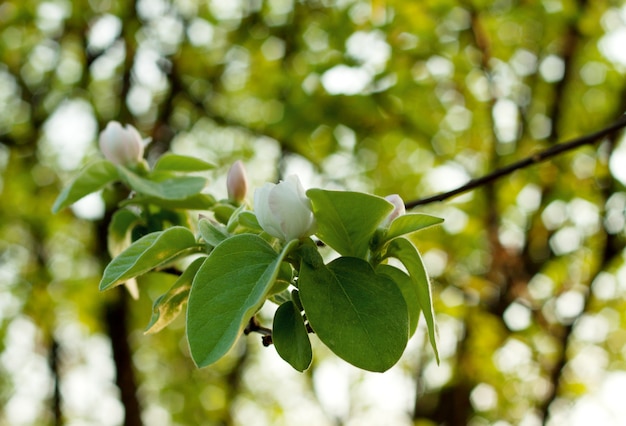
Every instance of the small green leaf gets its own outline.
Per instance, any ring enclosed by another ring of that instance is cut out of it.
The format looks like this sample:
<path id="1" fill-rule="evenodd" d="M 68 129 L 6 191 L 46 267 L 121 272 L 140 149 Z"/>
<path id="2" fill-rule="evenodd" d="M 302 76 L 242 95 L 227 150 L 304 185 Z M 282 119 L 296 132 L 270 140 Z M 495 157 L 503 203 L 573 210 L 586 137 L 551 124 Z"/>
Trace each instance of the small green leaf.
<path id="1" fill-rule="evenodd" d="M 136 241 L 109 263 L 105 269 L 99 288 L 103 291 L 120 284 L 129 279 L 137 276 L 157 267 L 168 263 L 184 254 L 188 254 L 194 251 L 199 251 L 200 247 L 196 242 L 193 234 L 185 227 L 177 226 L 162 231 L 150 233 Z"/>
<path id="2" fill-rule="evenodd" d="M 378 273 L 388 277 L 394 281 L 401 291 L 407 304 L 409 319 L 409 336 L 411 336 L 415 333 L 419 320 L 421 309 L 416 287 L 413 283 L 411 277 L 401 270 L 390 265 L 383 264 L 378 266 L 375 271 Z"/>
<path id="3" fill-rule="evenodd" d="M 229 237 L 226 227 L 220 224 L 216 224 L 212 223 L 209 219 L 203 218 L 198 223 L 198 229 L 201 236 L 211 247 L 215 247 L 223 241 Z"/>
<path id="4" fill-rule="evenodd" d="M 226 224 L 228 223 L 231 217 L 236 210 L 236 208 L 229 204 L 216 204 L 212 209 L 215 215 L 215 219 L 221 223 Z"/>
<path id="5" fill-rule="evenodd" d="M 272 339 L 275 347 L 279 355 L 293 367 L 297 370 L 301 372 L 305 370 L 310 366 L 312 359 L 312 351 L 310 342 L 303 318 L 300 312 L 291 300 L 280 305 L 275 314 L 273 324 Z"/>
<path id="6" fill-rule="evenodd" d="M 115 166 L 107 160 L 100 160 L 85 166 L 67 187 L 63 189 L 57 198 L 52 208 L 52 212 L 56 213 L 87 195 L 100 189 L 110 183 L 119 179 L 118 173 Z"/>
<path id="7" fill-rule="evenodd" d="M 154 171 L 163 172 L 163 171 L 172 172 L 193 172 L 209 170 L 215 168 L 215 165 L 206 161 L 193 157 L 170 153 L 166 153 L 158 159 L 154 167 Z"/>
<path id="8" fill-rule="evenodd" d="M 199 367 L 204 367 L 218 360 L 228 352 L 249 320 L 263 304 L 277 276 L 284 257 L 298 242 L 295 240 L 286 245 L 280 255 L 266 242 L 258 236 L 250 234 L 240 234 L 225 240 L 214 249 L 199 270 L 194 279 L 189 297 L 187 313 L 187 336 L 191 354 L 194 361 Z"/>
<path id="9" fill-rule="evenodd" d="M 121 209 L 114 212 L 109 224 L 108 231 L 107 242 L 109 254 L 112 258 L 118 255 L 131 244 L 131 232 L 134 226 L 141 220 L 138 214 L 131 210 L 127 209 Z"/>
<path id="10" fill-rule="evenodd" d="M 387 257 L 394 257 L 401 261 L 408 271 L 413 282 L 420 306 L 428 328 L 429 339 L 438 363 L 439 357 L 437 346 L 437 330 L 432 301 L 431 284 L 419 253 L 416 247 L 407 238 L 396 238 L 389 243 L 387 251 Z"/>
<path id="11" fill-rule="evenodd" d="M 207 258 L 203 257 L 197 259 L 190 264 L 167 292 L 156 299 L 153 305 L 152 311 L 153 311 L 151 319 L 145 331 L 146 334 L 154 333 L 158 332 L 168 325 L 179 315 L 187 301 L 192 282 L 198 270 Z"/>
<path id="12" fill-rule="evenodd" d="M 388 241 L 400 236 L 409 234 L 434 225 L 442 223 L 444 219 L 438 217 L 417 213 L 413 213 L 411 214 L 407 214 L 397 217 L 390 225 L 385 237 Z"/>
<path id="13" fill-rule="evenodd" d="M 395 364 L 401 356 L 408 341 L 408 326 L 409 322 L 406 303 L 398 286 L 386 276 L 376 274 L 368 262 L 358 258 L 342 257 L 325 266 L 315 261 L 316 267 L 303 259 L 298 282 L 300 298 L 309 322 L 321 341 L 340 357 L 359 368 L 379 372 L 385 371 Z"/>
<path id="14" fill-rule="evenodd" d="M 155 181 L 141 177 L 128 169 L 118 166 L 118 170 L 124 182 L 134 190 L 140 194 L 167 200 L 183 200 L 188 198 L 201 192 L 204 188 L 207 182 L 205 178 L 194 176 L 171 177 L 162 181 Z"/>
<path id="15" fill-rule="evenodd" d="M 250 230 L 255 231 L 262 232 L 262 228 L 259 224 L 255 214 L 250 211 L 241 211 L 238 216 L 239 225 Z"/>
<path id="16" fill-rule="evenodd" d="M 332 191 L 317 189 L 307 190 L 307 196 L 311 199 L 313 210 L 318 226 L 316 234 L 322 241 L 334 249 L 342 255 L 362 258 L 366 257 L 371 239 L 379 225 L 393 209 L 393 205 L 383 198 L 368 194 L 356 192 Z"/>

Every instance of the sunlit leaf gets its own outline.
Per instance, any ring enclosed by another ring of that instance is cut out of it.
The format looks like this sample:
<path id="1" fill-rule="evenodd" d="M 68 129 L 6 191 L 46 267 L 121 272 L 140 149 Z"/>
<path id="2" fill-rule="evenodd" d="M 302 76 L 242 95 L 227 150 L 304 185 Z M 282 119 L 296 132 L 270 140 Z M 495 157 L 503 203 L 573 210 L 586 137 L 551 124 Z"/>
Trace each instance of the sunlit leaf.
<path id="1" fill-rule="evenodd" d="M 417 213 L 410 213 L 412 214 L 407 214 L 397 217 L 390 225 L 385 237 L 386 240 L 390 240 L 397 237 L 415 232 L 434 225 L 442 223 L 443 219 L 438 217 Z"/>
<path id="2" fill-rule="evenodd" d="M 152 315 L 150 322 L 146 328 L 145 333 L 155 333 L 161 330 L 172 322 L 180 313 L 186 304 L 191 287 L 192 282 L 198 270 L 207 258 L 198 258 L 187 267 L 183 273 L 166 293 L 157 298 L 153 304 Z"/>
<path id="3" fill-rule="evenodd" d="M 114 213 L 109 224 L 107 238 L 109 255 L 113 258 L 118 255 L 131 244 L 131 232 L 134 225 L 140 222 L 141 219 L 137 213 L 128 209 L 120 209 Z"/>
<path id="4" fill-rule="evenodd" d="M 415 287 L 415 291 L 423 314 L 427 325 L 430 342 L 438 362 L 439 362 L 439 356 L 437 346 L 437 328 L 434 313 L 432 299 L 431 285 L 420 255 L 418 251 L 412 243 L 407 238 L 397 238 L 389 243 L 387 254 L 390 257 L 394 257 L 401 261 L 407 269 Z"/>
<path id="5" fill-rule="evenodd" d="M 205 178 L 196 176 L 191 176 L 171 177 L 162 181 L 155 181 L 144 178 L 123 167 L 118 167 L 119 172 L 123 179 L 132 189 L 140 194 L 167 200 L 184 200 L 199 193 L 205 186 L 207 182 Z"/>
<path id="6" fill-rule="evenodd" d="M 176 172 L 193 172 L 209 170 L 217 167 L 213 164 L 198 158 L 170 153 L 166 153 L 159 158 L 154 166 L 154 171 L 157 172 L 171 171 Z"/>
<path id="7" fill-rule="evenodd" d="M 60 193 L 54 203 L 51 212 L 56 213 L 62 209 L 72 204 L 85 196 L 97 191 L 112 182 L 119 179 L 118 173 L 115 166 L 107 160 L 101 160 L 90 164 L 81 170 L 78 174 Z"/>
<path id="8" fill-rule="evenodd" d="M 199 250 L 200 246 L 196 243 L 194 235 L 185 227 L 176 226 L 162 231 L 150 233 L 136 241 L 109 263 L 104 272 L 99 288 L 105 290 L 120 284 L 126 280 L 135 277 L 155 268 L 168 263 L 182 255 L 191 253 Z"/>
<path id="9" fill-rule="evenodd" d="M 174 209 L 179 210 L 183 209 L 196 210 L 209 210 L 215 203 L 214 197 L 209 194 L 199 193 L 180 199 L 166 199 L 152 196 L 148 196 L 139 194 L 130 199 L 124 201 L 121 205 L 145 205 L 149 204 L 169 209 Z"/>
<path id="10" fill-rule="evenodd" d="M 352 256 L 362 258 L 366 257 L 369 247 L 370 241 L 380 223 L 393 209 L 393 205 L 383 198 L 364 193 L 340 191 L 330 191 L 318 189 L 307 190 L 307 195 L 311 200 L 314 213 L 317 223 L 316 235 L 325 243 L 344 256 Z"/>

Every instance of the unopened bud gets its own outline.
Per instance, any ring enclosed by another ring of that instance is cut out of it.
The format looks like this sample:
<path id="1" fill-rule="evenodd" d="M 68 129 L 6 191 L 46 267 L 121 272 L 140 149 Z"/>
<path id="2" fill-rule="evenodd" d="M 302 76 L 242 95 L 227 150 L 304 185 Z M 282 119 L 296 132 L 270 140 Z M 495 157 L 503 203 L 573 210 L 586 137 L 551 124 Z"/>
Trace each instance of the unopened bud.
<path id="1" fill-rule="evenodd" d="M 241 160 L 237 160 L 230 168 L 227 175 L 227 190 L 229 199 L 237 203 L 242 203 L 246 197 L 248 186 L 247 178 L 245 168 Z"/>

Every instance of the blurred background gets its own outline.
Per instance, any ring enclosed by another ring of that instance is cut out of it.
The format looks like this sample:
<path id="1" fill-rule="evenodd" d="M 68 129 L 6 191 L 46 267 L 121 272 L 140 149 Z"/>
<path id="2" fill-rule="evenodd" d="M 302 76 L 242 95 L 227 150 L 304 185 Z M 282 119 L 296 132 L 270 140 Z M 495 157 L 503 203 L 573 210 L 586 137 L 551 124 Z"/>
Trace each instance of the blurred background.
<path id="1" fill-rule="evenodd" d="M 218 163 L 207 191 L 225 196 L 225 172 L 234 160 L 243 158 L 253 187 L 296 172 L 307 186 L 365 191 L 381 195 L 399 193 L 406 202 L 442 192 L 563 141 L 606 127 L 626 111 L 626 4 L 617 0 L 372 0 L 4 0 L 0 2 L 0 425 L 494 425 L 623 425 L 626 418 L 626 267 L 625 263 L 626 139 L 622 132 L 539 165 L 532 166 L 460 197 L 419 207 L 419 211 L 445 217 L 443 226 L 419 233 L 415 241 L 432 276 L 442 361 L 438 366 L 420 327 L 399 364 L 383 375 L 356 370 L 315 343 L 313 367 L 300 375 L 254 335 L 243 337 L 227 357 L 206 369 L 196 369 L 189 357 L 182 318 L 158 334 L 144 335 L 154 299 L 165 289 L 143 283 L 139 300 L 131 301 L 123 290 L 98 293 L 98 281 L 107 262 L 106 225 L 112 205 L 105 195 L 91 196 L 55 216 L 49 210 L 60 189 L 85 164 L 98 157 L 97 135 L 110 119 L 132 124 L 152 140 L 147 157 L 152 161 L 167 149 Z"/>

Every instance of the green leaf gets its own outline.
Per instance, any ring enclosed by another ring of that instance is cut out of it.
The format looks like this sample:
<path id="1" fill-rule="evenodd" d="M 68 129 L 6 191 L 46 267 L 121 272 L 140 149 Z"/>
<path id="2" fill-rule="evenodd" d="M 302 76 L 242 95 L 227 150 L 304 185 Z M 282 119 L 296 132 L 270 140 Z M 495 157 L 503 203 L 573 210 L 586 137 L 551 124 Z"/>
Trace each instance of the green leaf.
<path id="1" fill-rule="evenodd" d="M 187 301 L 192 282 L 198 270 L 207 258 L 203 257 L 197 259 L 190 264 L 167 292 L 156 299 L 153 305 L 151 319 L 145 331 L 146 334 L 155 333 L 161 330 L 172 322 L 179 315 Z"/>
<path id="2" fill-rule="evenodd" d="M 262 228 L 259 224 L 256 216 L 253 212 L 249 211 L 241 211 L 238 216 L 239 225 L 247 229 L 254 231 L 263 232 Z"/>
<path id="3" fill-rule="evenodd" d="M 385 371 L 394 365 L 401 356 L 408 341 L 408 314 L 404 297 L 395 283 L 385 276 L 376 274 L 368 262 L 358 258 L 342 257 L 325 266 L 317 262 L 302 261 L 298 283 L 300 298 L 309 322 L 321 341 L 340 357 L 359 368 L 379 372 Z"/>
<path id="4" fill-rule="evenodd" d="M 198 222 L 198 229 L 201 236 L 211 247 L 215 247 L 223 241 L 229 237 L 226 227 L 220 224 L 216 224 L 212 223 L 209 219 L 203 218 Z"/>
<path id="5" fill-rule="evenodd" d="M 235 207 L 229 204 L 220 204 L 215 205 L 212 210 L 213 210 L 216 220 L 223 224 L 227 224 L 232 216 L 236 209 Z"/>
<path id="6" fill-rule="evenodd" d="M 316 189 L 307 190 L 307 196 L 311 199 L 313 210 L 318 226 L 316 234 L 322 241 L 334 249 L 342 255 L 362 258 L 366 257 L 371 239 L 379 225 L 393 209 L 393 205 L 383 198 L 368 194 L 355 192 L 331 191 Z"/>
<path id="7" fill-rule="evenodd" d="M 207 182 L 205 178 L 196 176 L 171 177 L 162 181 L 155 181 L 141 177 L 128 169 L 119 166 L 118 170 L 124 182 L 134 190 L 140 194 L 167 200 L 183 200 L 199 193 L 203 190 Z"/>
<path id="8" fill-rule="evenodd" d="M 288 251 L 298 242 L 294 240 L 284 247 L 280 255 L 266 242 L 260 237 L 250 234 L 240 234 L 225 240 L 214 249 L 199 270 L 194 279 L 189 297 L 187 313 L 187 336 L 191 354 L 194 361 L 199 367 L 204 367 L 218 360 L 228 352 L 249 320 L 263 304 L 278 274 L 282 260 Z"/>
<path id="9" fill-rule="evenodd" d="M 105 269 L 99 288 L 103 291 L 120 284 L 129 279 L 137 276 L 157 267 L 168 263 L 184 254 L 188 254 L 194 251 L 199 251 L 200 246 L 196 243 L 194 235 L 185 227 L 178 226 L 149 234 L 136 241 L 109 263 Z"/>
<path id="10" fill-rule="evenodd" d="M 400 236 L 409 234 L 434 225 L 442 223 L 444 219 L 438 217 L 417 213 L 409 214 L 402 215 L 393 220 L 385 236 L 385 240 L 391 240 Z"/>
<path id="11" fill-rule="evenodd" d="M 411 277 L 401 270 L 393 266 L 384 264 L 379 266 L 375 269 L 377 273 L 388 277 L 394 281 L 401 291 L 404 297 L 408 309 L 409 321 L 409 336 L 411 336 L 415 333 L 419 320 L 421 309 L 417 292 L 416 287 L 413 283 Z"/>
<path id="12" fill-rule="evenodd" d="M 170 153 L 166 153 L 159 158 L 156 163 L 153 170 L 159 172 L 167 171 L 170 172 L 193 172 L 209 170 L 215 168 L 215 165 L 206 161 L 193 157 Z"/>
<path id="13" fill-rule="evenodd" d="M 209 194 L 198 193 L 182 199 L 170 200 L 172 199 L 164 199 L 152 196 L 147 196 L 139 194 L 132 198 L 124 201 L 121 205 L 144 205 L 149 204 L 168 209 L 206 210 L 210 209 L 215 203 L 215 199 Z"/>
<path id="14" fill-rule="evenodd" d="M 303 318 L 293 301 L 289 301 L 280 305 L 275 314 L 273 324 L 272 339 L 275 347 L 279 355 L 293 367 L 297 370 L 301 372 L 305 370 L 310 366 L 312 359 L 312 351 L 310 342 Z"/>
<path id="15" fill-rule="evenodd" d="M 140 218 L 138 214 L 128 209 L 119 209 L 113 214 L 110 222 L 108 228 L 107 242 L 109 254 L 112 258 L 118 255 L 131 244 L 131 232 L 134 225 L 140 222 Z"/>
<path id="16" fill-rule="evenodd" d="M 389 243 L 386 256 L 396 258 L 402 262 L 408 271 L 413 282 L 420 306 L 428 328 L 429 339 L 438 363 L 439 357 L 437 346 L 437 330 L 432 302 L 431 285 L 420 255 L 416 247 L 407 238 L 397 238 Z"/>
<path id="17" fill-rule="evenodd" d="M 62 209 L 72 204 L 85 196 L 102 188 L 108 184 L 119 179 L 118 173 L 115 166 L 107 160 L 100 160 L 90 164 L 83 168 L 70 184 L 63 189 L 55 201 L 51 212 L 56 213 Z"/>

